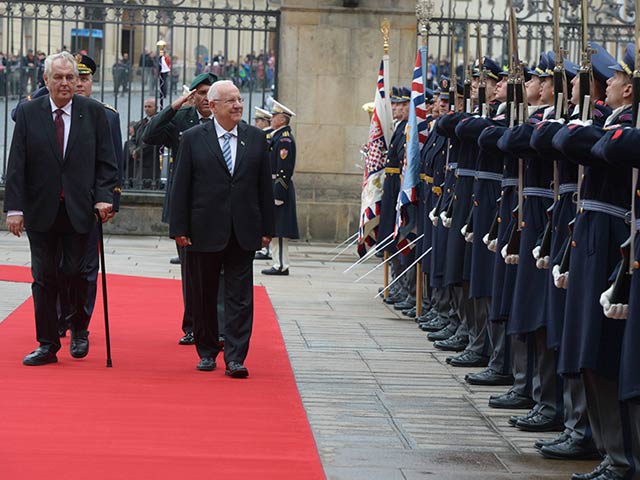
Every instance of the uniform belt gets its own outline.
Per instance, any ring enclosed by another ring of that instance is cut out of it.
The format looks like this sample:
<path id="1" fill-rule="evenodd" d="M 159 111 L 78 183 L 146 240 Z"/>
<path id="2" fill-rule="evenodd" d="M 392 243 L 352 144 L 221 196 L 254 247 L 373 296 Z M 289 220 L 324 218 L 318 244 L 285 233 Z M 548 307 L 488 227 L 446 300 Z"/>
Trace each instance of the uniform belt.
<path id="1" fill-rule="evenodd" d="M 424 181 L 428 184 L 433 184 L 434 180 L 433 177 L 429 176 L 424 173 L 420 173 L 420 179 Z"/>
<path id="2" fill-rule="evenodd" d="M 475 177 L 480 180 L 485 180 L 502 181 L 503 179 L 503 175 L 499 173 L 486 171 L 477 171 Z"/>
<path id="3" fill-rule="evenodd" d="M 519 183 L 519 179 L 517 178 L 503 178 L 501 183 L 501 187 L 505 188 L 506 187 L 517 187 Z"/>
<path id="4" fill-rule="evenodd" d="M 630 217 L 630 211 L 628 211 L 624 208 L 595 200 L 581 200 L 580 205 L 581 210 L 598 212 L 610 215 L 619 218 L 623 219 L 629 223 Z"/>
<path id="5" fill-rule="evenodd" d="M 527 187 L 523 189 L 523 196 L 541 197 L 553 199 L 554 198 L 554 194 L 553 190 L 549 189 L 540 188 L 534 187 Z"/>
<path id="6" fill-rule="evenodd" d="M 453 163 L 449 163 L 446 167 L 447 170 L 452 171 L 450 170 L 455 170 L 457 167 L 457 163 L 455 162 Z"/>
<path id="7" fill-rule="evenodd" d="M 572 193 L 577 192 L 577 184 L 575 183 L 568 183 L 566 184 L 560 184 L 559 187 L 559 194 L 563 195 L 561 194 Z"/>
<path id="8" fill-rule="evenodd" d="M 388 174 L 395 174 L 399 175 L 401 172 L 400 168 L 398 167 L 385 167 L 385 173 Z"/>
<path id="9" fill-rule="evenodd" d="M 476 171 L 474 170 L 469 169 L 457 168 L 455 174 L 459 177 L 475 177 L 476 175 Z"/>

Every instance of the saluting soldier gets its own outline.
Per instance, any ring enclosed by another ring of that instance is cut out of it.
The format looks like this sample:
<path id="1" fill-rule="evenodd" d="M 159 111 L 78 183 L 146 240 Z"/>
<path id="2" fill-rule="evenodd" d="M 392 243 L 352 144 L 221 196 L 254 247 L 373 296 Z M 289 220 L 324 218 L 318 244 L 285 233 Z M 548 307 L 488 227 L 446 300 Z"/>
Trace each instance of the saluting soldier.
<path id="1" fill-rule="evenodd" d="M 623 61 L 610 67 L 616 72 L 607 82 L 606 103 L 613 111 L 605 121 L 604 128 L 574 120 L 554 136 L 553 145 L 572 161 L 585 166 L 580 206 L 573 232 L 569 272 L 561 273 L 558 266 L 554 264 L 554 278 L 557 286 L 567 285 L 567 305 L 559 361 L 559 371 L 566 375 L 582 374 L 586 390 L 588 413 L 596 444 L 607 456 L 589 478 L 608 479 L 623 479 L 632 472 L 629 422 L 624 420 L 624 410 L 619 402 L 618 381 L 624 322 L 607 319 L 599 305 L 600 294 L 609 287 L 609 278 L 619 259 L 619 247 L 628 236 L 629 230 L 626 223 L 630 209 L 631 175 L 630 160 L 610 158 L 608 164 L 602 157 L 602 149 L 594 146 L 599 139 L 605 136 L 606 130 L 630 125 L 632 118 L 632 89 L 631 78 L 634 68 L 634 44 L 628 44 Z"/>
<path id="2" fill-rule="evenodd" d="M 204 73 L 194 78 L 190 86 L 190 93 L 177 98 L 173 103 L 151 118 L 142 135 L 142 142 L 151 145 L 164 145 L 171 149 L 172 157 L 169 164 L 162 216 L 162 221 L 168 223 L 174 172 L 178 160 L 177 155 L 183 132 L 198 124 L 211 121 L 213 117 L 207 96 L 209 88 L 217 79 L 216 75 L 209 73 Z M 182 324 L 183 335 L 178 342 L 182 345 L 194 345 L 192 311 L 188 297 L 190 289 L 187 288 L 187 263 L 185 259 L 186 248 L 177 246 L 178 254 L 180 259 L 184 309 Z M 224 305 L 219 301 L 218 308 L 218 317 L 221 322 L 223 318 L 221 310 Z M 222 286 L 218 298 L 223 299 Z M 192 100 L 194 105 L 190 106 Z"/>
<path id="3" fill-rule="evenodd" d="M 270 156 L 275 206 L 275 233 L 270 245 L 274 263 L 271 268 L 262 270 L 261 274 L 270 275 L 289 275 L 289 269 L 290 265 L 288 249 L 288 239 L 299 239 L 297 218 L 295 189 L 292 178 L 294 173 L 296 156 L 296 147 L 290 124 L 291 118 L 295 116 L 294 112 L 284 105 L 274 100 L 272 111 L 271 126 L 273 130 L 270 134 Z"/>

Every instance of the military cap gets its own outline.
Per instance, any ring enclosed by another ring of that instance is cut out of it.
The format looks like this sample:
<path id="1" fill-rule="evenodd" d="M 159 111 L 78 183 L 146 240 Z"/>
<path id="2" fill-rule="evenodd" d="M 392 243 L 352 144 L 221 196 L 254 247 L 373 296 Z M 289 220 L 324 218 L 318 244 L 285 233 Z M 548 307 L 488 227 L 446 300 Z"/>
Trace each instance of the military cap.
<path id="1" fill-rule="evenodd" d="M 577 75 L 580 67 L 578 65 L 566 58 L 564 58 L 563 61 L 564 68 L 567 79 L 570 80 Z M 552 50 L 546 53 L 549 63 L 549 70 L 551 70 L 551 75 L 553 75 L 553 70 L 556 66 L 555 61 L 555 54 Z"/>
<path id="2" fill-rule="evenodd" d="M 202 84 L 210 86 L 218 80 L 218 78 L 215 74 L 211 73 L 202 73 L 194 78 L 189 87 L 190 90 L 194 90 L 200 85 Z"/>
<path id="3" fill-rule="evenodd" d="M 534 69 L 529 69 L 529 74 L 533 76 L 543 77 L 550 76 L 547 72 L 548 66 L 548 59 L 546 53 L 541 53 L 538 63 Z"/>
<path id="4" fill-rule="evenodd" d="M 409 101 L 411 98 L 411 91 L 406 87 L 392 87 L 392 91 L 391 100 L 392 103 L 403 103 Z"/>
<path id="5" fill-rule="evenodd" d="M 273 100 L 272 112 L 272 115 L 278 114 L 282 114 L 287 116 L 290 117 L 296 116 L 296 114 L 290 109 L 284 105 L 280 103 L 275 100 Z"/>
<path id="6" fill-rule="evenodd" d="M 599 44 L 595 42 L 590 42 L 589 47 L 596 52 L 594 52 L 591 57 L 592 67 L 593 73 L 595 78 L 605 83 L 610 78 L 614 75 L 614 71 L 608 67 L 616 63 L 616 59 Z"/>
<path id="7" fill-rule="evenodd" d="M 474 67 L 473 76 L 477 78 L 480 74 L 480 69 L 483 68 L 487 76 L 488 77 L 498 81 L 500 80 L 499 76 L 501 71 L 501 69 L 495 61 L 488 57 L 482 57 L 482 64 L 481 66 L 479 60 L 476 60 Z"/>
<path id="8" fill-rule="evenodd" d="M 97 68 L 96 64 L 94 60 L 88 56 L 84 54 L 79 53 L 75 56 L 78 67 L 78 71 L 80 75 L 94 75 Z"/>
<path id="9" fill-rule="evenodd" d="M 269 120 L 272 118 L 272 114 L 266 110 L 262 108 L 256 106 L 255 108 L 254 106 L 255 112 L 255 118 L 258 119 L 262 119 Z"/>
<path id="10" fill-rule="evenodd" d="M 615 64 L 609 66 L 609 69 L 621 72 L 631 76 L 635 68 L 635 43 L 628 43 L 624 53 L 623 60 Z"/>
<path id="11" fill-rule="evenodd" d="M 425 87 L 424 91 L 425 101 L 427 103 L 433 103 L 434 92 L 432 89 Z"/>

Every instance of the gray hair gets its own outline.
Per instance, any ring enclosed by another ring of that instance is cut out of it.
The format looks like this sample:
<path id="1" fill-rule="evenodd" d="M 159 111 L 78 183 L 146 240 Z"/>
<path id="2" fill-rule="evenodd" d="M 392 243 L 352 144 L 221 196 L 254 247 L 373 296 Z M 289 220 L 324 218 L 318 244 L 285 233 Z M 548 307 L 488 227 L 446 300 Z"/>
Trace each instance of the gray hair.
<path id="1" fill-rule="evenodd" d="M 63 59 L 71 63 L 73 66 L 75 76 L 79 76 L 78 66 L 76 60 L 73 55 L 66 51 L 62 51 L 62 52 L 50 55 L 46 57 L 45 62 L 44 75 L 50 78 L 52 71 L 52 66 L 54 62 L 58 60 Z"/>
<path id="2" fill-rule="evenodd" d="M 210 87 L 207 94 L 207 98 L 209 101 L 220 98 L 218 96 L 218 88 L 221 86 L 225 86 L 230 85 L 235 87 L 235 85 L 232 81 L 228 80 L 221 80 L 213 83 Z"/>

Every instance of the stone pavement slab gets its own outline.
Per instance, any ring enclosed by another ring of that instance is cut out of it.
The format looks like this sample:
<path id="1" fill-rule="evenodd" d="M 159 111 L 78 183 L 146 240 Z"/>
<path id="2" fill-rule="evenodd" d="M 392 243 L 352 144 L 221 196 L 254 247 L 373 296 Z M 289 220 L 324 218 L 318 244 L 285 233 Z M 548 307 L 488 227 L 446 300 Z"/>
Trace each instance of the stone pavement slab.
<path id="1" fill-rule="evenodd" d="M 568 462 L 545 460 L 532 448 L 536 438 L 552 438 L 555 434 L 530 434 L 507 426 L 508 416 L 524 412 L 489 409 L 487 402 L 489 395 L 506 391 L 506 387 L 476 387 L 464 383 L 464 375 L 477 369 L 456 369 L 446 364 L 447 353 L 436 351 L 414 322 L 373 298 L 382 282 L 382 268 L 357 283 L 358 278 L 376 265 L 374 260 L 343 273 L 356 258 L 352 252 L 330 263 L 332 245 L 293 243 L 291 249 L 291 275 L 287 277 L 266 277 L 259 273 L 269 262 L 256 260 L 254 270 L 255 283 L 266 287 L 277 314 L 300 392 L 328 478 L 332 480 L 397 480 L 569 479 L 572 472 L 590 472 L 596 462 Z M 165 237 L 108 236 L 106 240 L 107 271 L 114 273 L 180 279 L 180 265 L 169 265 L 169 258 L 176 255 L 174 243 Z M 0 231 L 0 264 L 29 265 L 28 242 Z M 28 286 L 0 282 L 0 320 L 30 294 Z M 176 342 L 180 335 L 180 319 L 176 319 Z"/>

